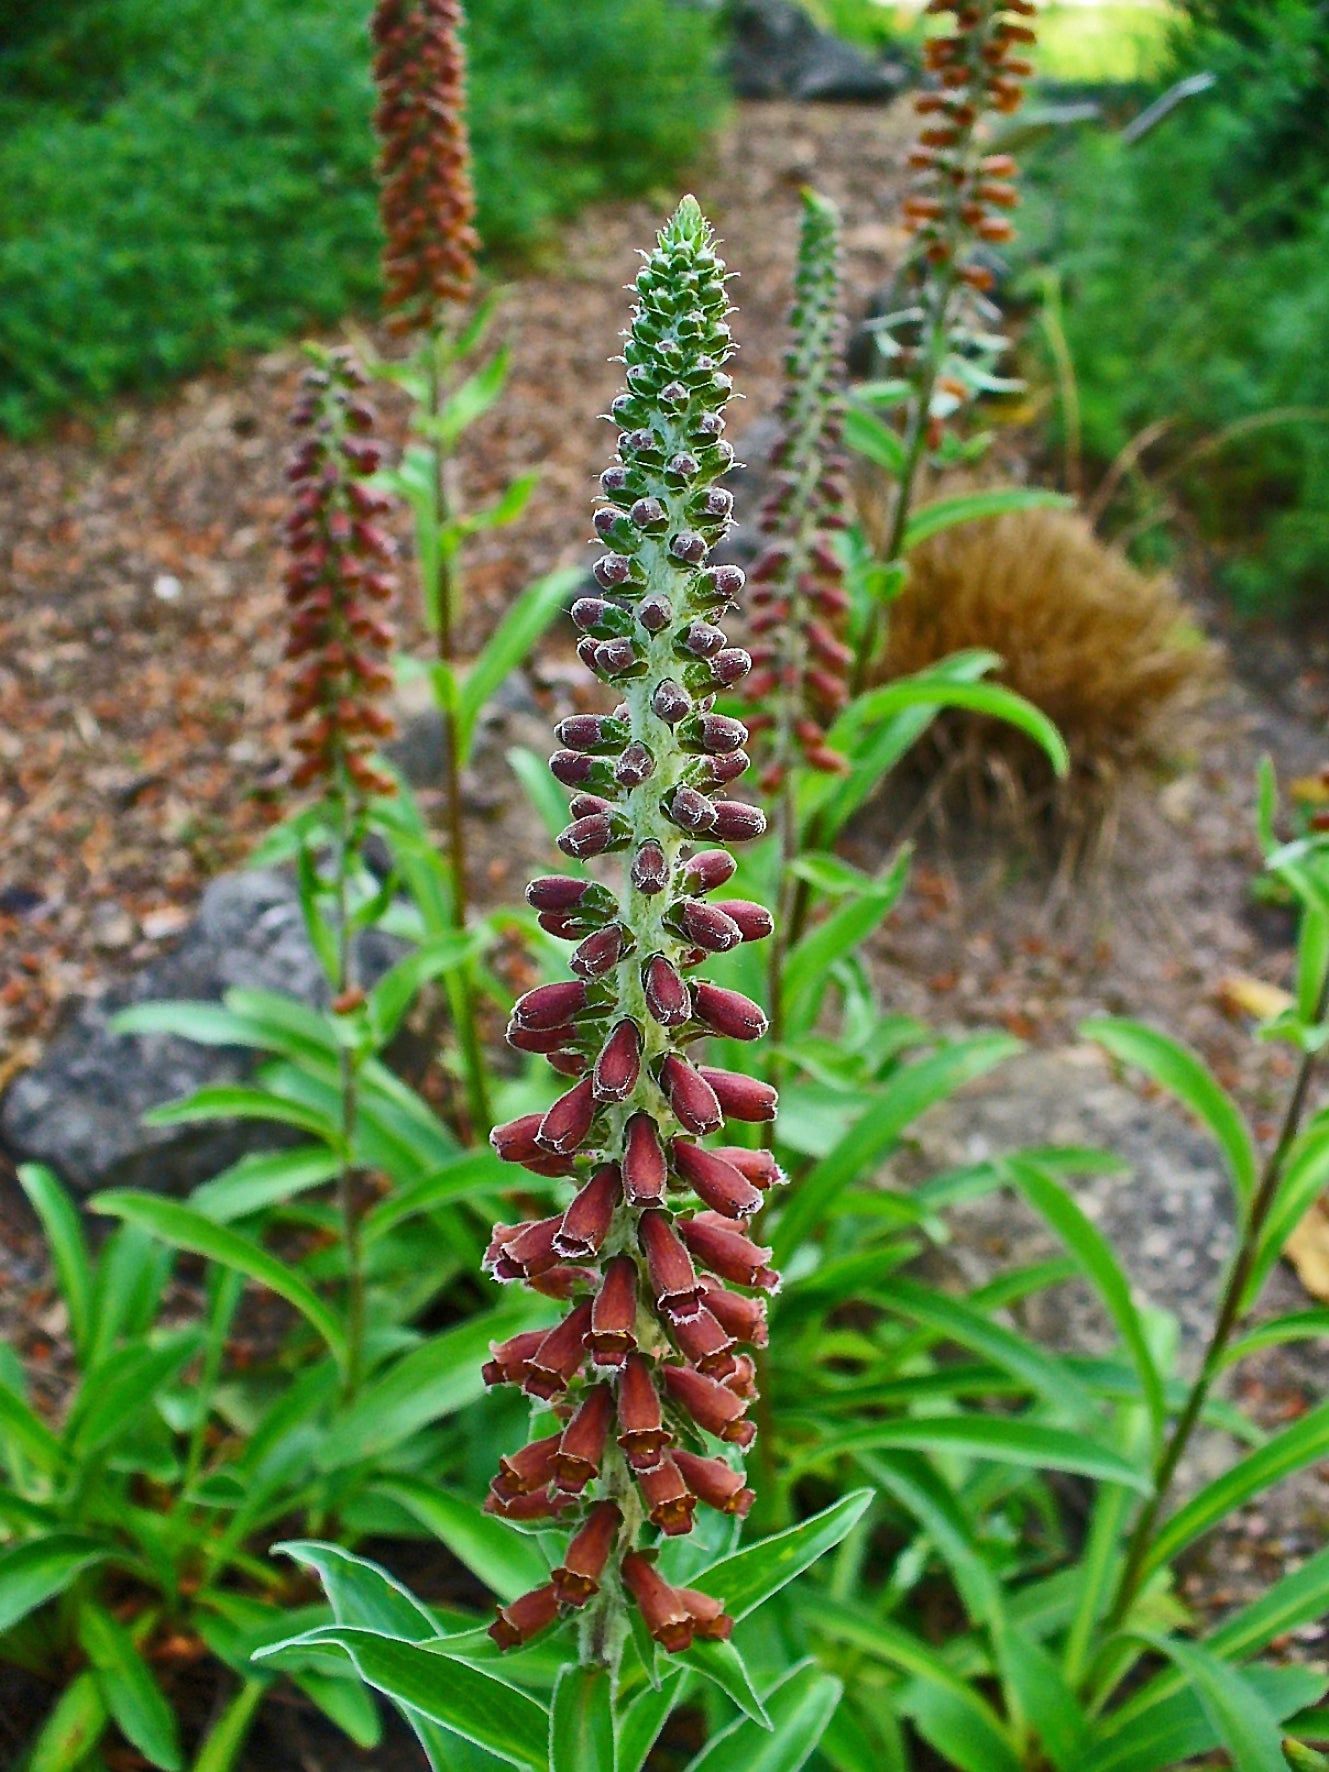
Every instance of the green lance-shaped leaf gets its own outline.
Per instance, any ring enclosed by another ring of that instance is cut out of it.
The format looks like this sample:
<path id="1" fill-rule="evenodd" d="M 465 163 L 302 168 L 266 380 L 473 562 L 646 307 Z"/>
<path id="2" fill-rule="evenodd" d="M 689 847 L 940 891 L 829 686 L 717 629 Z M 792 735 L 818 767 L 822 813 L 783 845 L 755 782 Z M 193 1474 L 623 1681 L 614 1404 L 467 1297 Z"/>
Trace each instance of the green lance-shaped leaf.
<path id="1" fill-rule="evenodd" d="M 1156 1441 L 1161 1437 L 1166 1416 L 1162 1381 L 1150 1348 L 1143 1318 L 1132 1297 L 1129 1283 L 1109 1242 L 1062 1185 L 1036 1163 L 1017 1157 L 1005 1159 L 1003 1166 L 1018 1189 L 1064 1243 L 1109 1311 L 1139 1376 Z"/>
<path id="2" fill-rule="evenodd" d="M 171 1245 L 214 1260 L 258 1282 L 291 1304 L 314 1328 L 339 1364 L 346 1362 L 345 1332 L 331 1309 L 295 1270 L 239 1233 L 179 1203 L 137 1193 L 113 1191 L 94 1196 L 93 1209 L 143 1227 Z"/>
<path id="3" fill-rule="evenodd" d="M 320 1469 L 338 1470 L 390 1450 L 424 1427 L 473 1403 L 485 1390 L 479 1367 L 487 1355 L 490 1339 L 500 1340 L 530 1325 L 548 1310 L 538 1302 L 517 1296 L 492 1311 L 436 1335 L 375 1376 L 339 1421 L 318 1455 Z"/>
<path id="4" fill-rule="evenodd" d="M 278 1545 L 274 1549 L 318 1573 L 338 1623 L 366 1628 L 409 1642 L 426 1642 L 437 1635 L 437 1621 L 410 1592 L 376 1565 L 332 1544 L 297 1541 Z M 419 1739 L 436 1772 L 478 1772 L 478 1768 L 504 1763 L 476 1744 L 462 1738 L 404 1703 L 399 1706 Z M 275 1651 L 290 1644 L 273 1646 Z"/>
<path id="5" fill-rule="evenodd" d="M 531 654 L 536 644 L 583 579 L 581 568 L 562 568 L 530 584 L 517 596 L 472 666 L 462 686 L 458 701 L 459 741 L 463 758 L 469 757 L 475 726 L 484 707 L 501 685 Z"/>
<path id="6" fill-rule="evenodd" d="M 839 1679 L 821 1670 L 813 1661 L 806 1661 L 793 1668 L 763 1696 L 771 1727 L 764 1729 L 752 1719 L 742 1718 L 717 1734 L 688 1765 L 687 1772 L 798 1772 L 814 1754 L 841 1699 L 843 1688 Z"/>
<path id="7" fill-rule="evenodd" d="M 744 1658 L 731 1642 L 698 1639 L 677 1658 L 686 1667 L 716 1684 L 744 1715 L 763 1730 L 770 1730 L 771 1723 Z"/>
<path id="8" fill-rule="evenodd" d="M 23 1763 L 23 1772 L 75 1772 L 88 1765 L 91 1756 L 106 1733 L 111 1721 L 99 1679 L 93 1670 L 89 1669 L 76 1676 L 60 1697 Z"/>
<path id="9" fill-rule="evenodd" d="M 562 1670 L 555 1685 L 550 1715 L 549 1772 L 618 1772 L 618 1762 L 612 1677 L 606 1668 L 568 1665 Z"/>
<path id="10" fill-rule="evenodd" d="M 1042 1470 L 1060 1470 L 1124 1484 L 1146 1494 L 1150 1483 L 1146 1474 L 1116 1453 L 1083 1435 L 1029 1421 L 959 1413 L 952 1415 L 890 1420 L 823 1437 L 816 1445 L 799 1454 L 792 1466 L 794 1473 L 846 1455 L 895 1447 L 941 1454 L 949 1452 Z"/>
<path id="11" fill-rule="evenodd" d="M 933 671 L 891 682 L 856 699 L 841 716 L 832 735 L 841 733 L 852 758 L 857 758 L 864 735 L 908 709 L 957 709 L 993 718 L 1020 730 L 1042 749 L 1059 776 L 1065 777 L 1070 767 L 1070 755 L 1058 728 L 1033 702 L 998 684 L 948 683 Z"/>
<path id="12" fill-rule="evenodd" d="M 548 1579 L 548 1563 L 531 1539 L 513 1533 L 506 1524 L 481 1512 L 470 1500 L 451 1493 L 433 1483 L 402 1475 L 377 1484 L 377 1492 L 399 1502 L 502 1600 L 510 1600 Z"/>
<path id="13" fill-rule="evenodd" d="M 729 1615 L 739 1622 L 831 1550 L 835 1548 L 861 1519 L 874 1498 L 872 1490 L 862 1489 L 849 1493 L 809 1520 L 727 1557 L 693 1580 L 693 1587 L 723 1601 Z"/>
<path id="14" fill-rule="evenodd" d="M 851 1182 L 862 1179 L 892 1147 L 903 1131 L 924 1111 L 1021 1049 L 1018 1041 L 1008 1036 L 990 1034 L 971 1037 L 900 1069 L 883 1087 L 875 1103 L 800 1184 L 783 1210 L 771 1236 L 777 1261 L 786 1260 Z"/>
<path id="15" fill-rule="evenodd" d="M 905 529 L 903 549 L 906 554 L 934 536 L 950 528 L 979 519 L 1037 508 L 1071 509 L 1074 501 L 1061 494 L 1038 488 L 1008 487 L 954 496 L 935 501 L 914 511 Z"/>
<path id="16" fill-rule="evenodd" d="M 238 1772 L 240 1758 L 271 1682 L 264 1678 L 254 1678 L 246 1681 L 234 1695 L 207 1735 L 192 1768 L 192 1772 Z"/>
<path id="17" fill-rule="evenodd" d="M 857 401 L 848 407 L 844 420 L 844 441 L 851 450 L 897 477 L 906 464 L 904 446 L 898 434 L 872 413 L 863 409 Z"/>
<path id="18" fill-rule="evenodd" d="M 808 1599 L 802 1609 L 811 1628 L 911 1677 L 902 1705 L 927 1740 L 961 1772 L 1023 1772 L 1006 1726 L 972 1681 L 959 1674 L 939 1649 L 897 1624 L 863 1608 L 819 1595 Z"/>
<path id="19" fill-rule="evenodd" d="M 295 1644 L 317 1644 L 341 1650 L 366 1682 L 397 1703 L 520 1768 L 548 1772 L 548 1714 L 536 1701 L 473 1665 L 427 1647 L 362 1628 L 338 1624 L 307 1634 Z M 280 1645 L 269 1653 L 274 1656 L 291 1645 Z"/>
<path id="20" fill-rule="evenodd" d="M 1235 1102 L 1195 1053 L 1162 1033 L 1139 1023 L 1126 1020 L 1101 1019 L 1084 1023 L 1080 1032 L 1104 1047 L 1115 1059 L 1145 1071 L 1151 1079 L 1178 1099 L 1209 1129 L 1224 1154 L 1242 1210 L 1248 1209 L 1256 1185 L 1257 1159 L 1250 1133 Z"/>
<path id="21" fill-rule="evenodd" d="M 58 1470 L 65 1456 L 61 1443 L 17 1393 L 0 1377 L 0 1455 L 11 1469 L 18 1457 L 27 1458 L 40 1469 L 50 1473 Z M 15 1382 L 21 1382 L 21 1372 L 16 1375 Z"/>
<path id="22" fill-rule="evenodd" d="M 128 1632 L 101 1606 L 86 1604 L 79 1610 L 79 1642 L 98 1675 L 107 1707 L 123 1735 L 154 1766 L 165 1772 L 177 1772 L 183 1763 L 178 1724 L 173 1711 Z"/>
<path id="23" fill-rule="evenodd" d="M 1219 1738 L 1242 1772 L 1286 1772 L 1279 1726 L 1274 1713 L 1238 1669 L 1200 1645 L 1179 1638 L 1139 1632 L 1142 1641 L 1174 1662 L 1190 1683 Z"/>
<path id="24" fill-rule="evenodd" d="M 1171 1516 L 1156 1535 L 1146 1562 L 1146 1572 L 1166 1566 L 1189 1544 L 1277 1482 L 1329 1455 L 1329 1401 L 1319 1405 L 1210 1482 Z"/>
<path id="25" fill-rule="evenodd" d="M 40 1217 L 68 1315 L 75 1351 L 81 1360 L 87 1354 L 90 1342 L 93 1271 L 78 1209 L 53 1173 L 41 1165 L 22 1165 L 17 1174 L 30 1203 Z"/>
<path id="26" fill-rule="evenodd" d="M 0 1552 L 0 1632 L 6 1631 L 48 1600 L 65 1591 L 82 1571 L 109 1558 L 109 1547 L 91 1536 L 73 1533 L 53 1533 L 45 1537 L 13 1546 Z"/>

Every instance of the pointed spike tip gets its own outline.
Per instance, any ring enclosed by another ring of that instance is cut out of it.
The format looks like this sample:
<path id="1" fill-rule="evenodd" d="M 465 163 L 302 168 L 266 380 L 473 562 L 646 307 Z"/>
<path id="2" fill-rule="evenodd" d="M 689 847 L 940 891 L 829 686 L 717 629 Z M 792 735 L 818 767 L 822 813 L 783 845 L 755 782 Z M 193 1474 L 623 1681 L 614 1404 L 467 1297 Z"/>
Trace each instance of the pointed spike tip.
<path id="1" fill-rule="evenodd" d="M 699 247 L 709 246 L 713 239 L 713 232 L 695 196 L 687 194 L 681 200 L 673 216 L 660 236 L 661 244 L 665 246 L 683 244 Z"/>

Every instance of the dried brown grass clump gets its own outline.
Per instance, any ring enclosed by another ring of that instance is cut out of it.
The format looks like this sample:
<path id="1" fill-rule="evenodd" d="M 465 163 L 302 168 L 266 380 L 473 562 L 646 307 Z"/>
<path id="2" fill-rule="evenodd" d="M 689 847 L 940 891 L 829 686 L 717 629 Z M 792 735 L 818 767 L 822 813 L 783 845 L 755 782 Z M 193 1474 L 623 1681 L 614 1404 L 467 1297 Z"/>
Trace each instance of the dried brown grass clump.
<path id="1" fill-rule="evenodd" d="M 881 675 L 884 680 L 920 670 L 950 653 L 969 648 L 988 648 L 1006 661 L 995 678 L 1029 699 L 1058 725 L 1072 754 L 1072 779 L 1060 794 L 1054 793 L 1047 764 L 1028 738 L 997 722 L 952 715 L 938 725 L 938 740 L 965 773 L 977 772 L 1025 801 L 1023 810 L 1089 811 L 1101 821 L 1107 802 L 1127 775 L 1162 763 L 1179 740 L 1179 718 L 1216 678 L 1215 657 L 1169 577 L 1143 575 L 1117 550 L 1098 539 L 1087 520 L 1076 512 L 1037 508 L 965 524 L 931 539 L 911 555 L 908 585 L 893 608 Z"/>

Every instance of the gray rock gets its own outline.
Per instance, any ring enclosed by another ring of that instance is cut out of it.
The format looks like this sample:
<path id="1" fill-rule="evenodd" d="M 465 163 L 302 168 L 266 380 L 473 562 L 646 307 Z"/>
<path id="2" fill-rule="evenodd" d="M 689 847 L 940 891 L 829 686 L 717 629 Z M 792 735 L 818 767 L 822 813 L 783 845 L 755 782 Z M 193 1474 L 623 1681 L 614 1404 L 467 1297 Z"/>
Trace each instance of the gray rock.
<path id="1" fill-rule="evenodd" d="M 1232 1240 L 1231 1192 L 1213 1141 L 1181 1111 L 1163 1099 L 1145 1100 L 1115 1077 L 1097 1047 L 1079 1046 L 1061 1052 L 1027 1051 L 930 1113 L 919 1131 L 924 1173 L 969 1164 L 1025 1147 L 1053 1145 L 1098 1148 L 1119 1157 L 1125 1167 L 1115 1174 L 1078 1176 L 1069 1184 L 1079 1204 L 1112 1243 L 1140 1298 L 1177 1315 L 1182 1329 L 1183 1363 L 1192 1366 L 1210 1327 L 1218 1279 Z M 999 1270 L 1044 1260 L 1061 1251 L 1058 1243 L 1034 1212 L 1004 1192 L 964 1205 L 947 1216 L 956 1237 L 948 1252 L 969 1284 L 981 1284 Z M 1037 1296 L 1025 1310 L 1031 1329 L 1049 1341 L 1083 1350 L 1108 1346 L 1113 1338 L 1107 1319 L 1085 1292 L 1060 1288 Z"/>
<path id="2" fill-rule="evenodd" d="M 728 9 L 731 29 L 729 73 L 735 91 L 739 97 L 759 99 L 791 98 L 802 101 L 881 103 L 894 97 L 909 80 L 903 64 L 873 59 L 851 45 L 820 30 L 806 12 L 788 0 L 734 0 Z"/>
<path id="3" fill-rule="evenodd" d="M 150 1128 L 141 1123 L 145 1111 L 207 1085 L 242 1082 L 260 1061 L 250 1050 L 201 1046 L 169 1035 L 114 1035 L 109 1024 L 116 1013 L 131 1004 L 178 999 L 217 1001 L 233 986 L 275 990 L 310 1004 L 325 1004 L 329 996 L 321 968 L 308 942 L 295 883 L 281 872 L 253 871 L 220 876 L 207 888 L 195 920 L 175 948 L 126 981 L 80 1007 L 34 1068 L 16 1080 L 0 1104 L 0 1135 L 17 1159 L 49 1164 L 80 1194 L 113 1185 L 183 1193 L 249 1151 L 282 1143 L 279 1127 L 238 1123 Z M 369 930 L 357 943 L 361 977 L 373 983 L 404 950 L 393 938 Z"/>

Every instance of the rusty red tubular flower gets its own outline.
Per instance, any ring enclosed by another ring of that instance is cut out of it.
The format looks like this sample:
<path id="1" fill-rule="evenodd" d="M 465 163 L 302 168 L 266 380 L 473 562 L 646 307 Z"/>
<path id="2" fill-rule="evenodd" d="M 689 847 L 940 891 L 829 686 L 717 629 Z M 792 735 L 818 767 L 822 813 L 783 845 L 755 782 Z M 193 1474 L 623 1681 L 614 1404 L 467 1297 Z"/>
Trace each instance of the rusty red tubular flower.
<path id="1" fill-rule="evenodd" d="M 599 591 L 573 607 L 583 662 L 623 697 L 612 713 L 565 719 L 551 769 L 575 790 L 560 848 L 579 859 L 614 857 L 617 884 L 571 876 L 535 880 L 527 896 L 546 930 L 574 944 L 572 980 L 538 986 L 516 1004 L 509 1038 L 521 1050 L 543 1052 L 570 1086 L 548 1111 L 497 1128 L 492 1140 L 499 1155 L 538 1174 L 569 1177 L 573 1197 L 558 1214 L 520 1226 L 498 1225 L 486 1264 L 496 1280 L 524 1282 L 570 1303 L 559 1325 L 496 1345 L 485 1377 L 521 1387 L 544 1404 L 534 1442 L 502 1462 L 488 1505 L 498 1514 L 529 1505 L 535 1518 L 560 1510 L 572 1537 L 548 1585 L 502 1609 L 491 1633 L 504 1647 L 525 1641 L 563 1616 L 581 1614 L 583 1658 L 613 1664 L 626 1627 L 625 1595 L 666 1650 L 727 1635 L 731 1624 L 714 1598 L 669 1585 L 655 1564 L 657 1542 L 692 1530 L 698 1506 L 743 1516 L 754 1498 L 731 1454 L 752 1442 L 753 1363 L 747 1350 L 766 1340 L 764 1296 L 779 1284 L 768 1255 L 743 1228 L 781 1174 L 768 1152 L 704 1144 L 727 1120 L 769 1121 L 777 1105 L 770 1087 L 696 1062 L 695 1043 L 707 1034 L 759 1039 L 767 1022 L 760 1005 L 697 977 L 708 956 L 772 933 L 768 912 L 743 900 L 714 900 L 735 872 L 728 846 L 762 834 L 761 811 L 729 795 L 747 763 L 744 726 L 713 711 L 714 696 L 749 668 L 717 623 L 744 583 L 738 568 L 707 563 L 729 523 L 731 497 L 718 484 L 733 460 L 723 434 L 732 350 L 723 267 L 699 207 L 684 199 L 641 271 L 626 352 L 628 389 L 612 405 L 621 434 L 594 526 L 608 548 L 593 568 Z"/>
<path id="2" fill-rule="evenodd" d="M 286 597 L 291 613 L 286 658 L 297 665 L 287 715 L 298 729 L 293 745 L 300 759 L 293 772 L 293 784 L 301 788 L 322 780 L 331 794 L 348 801 L 394 792 L 394 780 L 373 761 L 377 747 L 394 729 L 383 703 L 393 686 L 387 662 L 394 636 L 384 614 L 395 593 L 393 543 L 379 524 L 392 500 L 368 484 L 383 455 L 373 436 L 376 414 L 365 398 L 366 378 L 348 349 L 319 352 L 316 365 L 306 373 L 292 420 L 302 434 L 287 473 L 293 496 L 285 530 L 290 559 L 285 572 Z"/>
<path id="3" fill-rule="evenodd" d="M 474 229 L 475 203 L 465 105 L 465 57 L 461 39 L 463 8 L 459 0 L 379 0 L 371 26 L 376 49 L 374 72 L 379 98 L 375 121 L 381 144 L 380 165 L 381 210 L 386 238 L 384 262 L 388 324 L 395 331 L 436 330 L 448 304 L 465 302 L 473 288 L 478 237 Z"/>
<path id="4" fill-rule="evenodd" d="M 798 760 L 825 773 L 843 771 L 846 761 L 826 743 L 826 729 L 847 701 L 853 655 L 842 637 L 850 603 L 832 536 L 848 526 L 846 465 L 841 451 L 843 360 L 838 214 L 831 202 L 809 190 L 804 197 L 794 304 L 790 316 L 791 339 L 779 416 L 781 431 L 769 458 L 776 482 L 760 514 L 767 544 L 752 570 L 753 671 L 744 687 L 748 698 L 763 710 L 749 720 L 749 731 L 770 729 L 769 761 L 760 778 L 765 789 L 776 790 Z"/>

